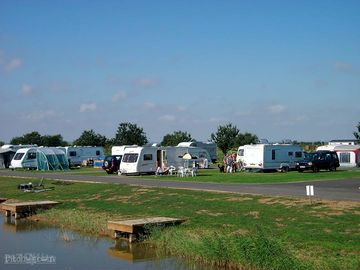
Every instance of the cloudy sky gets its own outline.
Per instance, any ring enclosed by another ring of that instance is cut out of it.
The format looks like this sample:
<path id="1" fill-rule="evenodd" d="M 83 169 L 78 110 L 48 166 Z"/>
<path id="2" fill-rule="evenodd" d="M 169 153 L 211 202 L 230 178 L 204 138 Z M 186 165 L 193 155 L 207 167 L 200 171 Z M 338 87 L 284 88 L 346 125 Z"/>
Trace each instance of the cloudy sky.
<path id="1" fill-rule="evenodd" d="M 178 130 L 186 131 L 199 140 L 207 140 L 220 124 L 233 123 L 243 132 L 248 131 L 273 141 L 282 139 L 311 140 L 350 139 L 360 118 L 360 1 L 303 0 L 289 1 L 201 0 L 197 1 L 145 0 L 90 1 L 0 0 L 0 140 L 7 142 L 13 137 L 35 130 L 44 135 L 62 134 L 65 139 L 71 141 L 79 137 L 83 130 L 92 129 L 108 137 L 113 137 L 120 122 L 132 122 L 143 128 L 151 142 L 160 141 L 165 134 Z"/>

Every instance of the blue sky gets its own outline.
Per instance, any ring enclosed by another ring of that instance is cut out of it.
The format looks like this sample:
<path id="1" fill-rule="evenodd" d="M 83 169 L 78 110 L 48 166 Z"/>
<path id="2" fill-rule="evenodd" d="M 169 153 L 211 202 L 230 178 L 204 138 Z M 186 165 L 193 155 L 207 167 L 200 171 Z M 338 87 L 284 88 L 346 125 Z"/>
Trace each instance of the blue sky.
<path id="1" fill-rule="evenodd" d="M 0 140 L 7 142 L 13 137 L 35 130 L 44 135 L 62 134 L 65 139 L 71 141 L 79 137 L 83 130 L 91 129 L 113 138 L 120 122 L 132 122 L 143 128 L 150 141 L 161 141 L 163 136 L 176 130 L 186 131 L 199 140 L 207 140 L 217 127 L 230 122 L 238 127 L 241 132 L 250 132 L 273 141 L 285 139 L 310 140 L 350 139 L 360 118 L 360 1 L 304 1 L 233 1 L 229 0 L 183 1 L 124 1 L 36 1 L 0 0 L 0 91 L 1 95 Z"/>

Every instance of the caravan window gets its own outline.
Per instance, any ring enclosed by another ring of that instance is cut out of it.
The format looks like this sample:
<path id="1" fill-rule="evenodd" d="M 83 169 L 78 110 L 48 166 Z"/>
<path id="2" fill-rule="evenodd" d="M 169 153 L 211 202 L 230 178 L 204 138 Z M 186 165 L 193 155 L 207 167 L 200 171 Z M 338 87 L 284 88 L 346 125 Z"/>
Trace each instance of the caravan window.
<path id="1" fill-rule="evenodd" d="M 133 163 L 137 162 L 138 156 L 138 154 L 124 154 L 122 161 L 123 162 L 129 163 Z"/>
<path id="2" fill-rule="evenodd" d="M 342 152 L 344 153 L 340 153 L 340 162 L 343 163 L 350 163 L 350 153 L 346 152 Z"/>
<path id="3" fill-rule="evenodd" d="M 24 155 L 24 153 L 18 153 L 14 156 L 14 160 L 21 160 Z"/>
<path id="4" fill-rule="evenodd" d="M 295 152 L 295 157 L 297 158 L 301 158 L 302 156 L 302 152 Z"/>
<path id="5" fill-rule="evenodd" d="M 96 152 L 97 157 L 98 156 L 100 155 L 100 151 L 98 149 Z"/>
<path id="6" fill-rule="evenodd" d="M 288 156 L 290 157 L 293 156 L 293 152 L 288 152 Z"/>
<path id="7" fill-rule="evenodd" d="M 153 155 L 151 154 L 144 154 L 143 159 L 145 161 L 149 161 L 153 160 Z"/>
<path id="8" fill-rule="evenodd" d="M 239 157 L 240 156 L 244 156 L 244 149 L 239 149 L 238 152 Z"/>
<path id="9" fill-rule="evenodd" d="M 272 152 L 272 160 L 275 160 L 276 158 L 276 150 L 273 149 Z"/>
<path id="10" fill-rule="evenodd" d="M 36 159 L 36 152 L 30 152 L 29 154 L 28 152 L 27 158 L 28 160 L 35 159 Z"/>
<path id="11" fill-rule="evenodd" d="M 69 156 L 76 156 L 76 151 L 70 151 L 69 154 Z"/>

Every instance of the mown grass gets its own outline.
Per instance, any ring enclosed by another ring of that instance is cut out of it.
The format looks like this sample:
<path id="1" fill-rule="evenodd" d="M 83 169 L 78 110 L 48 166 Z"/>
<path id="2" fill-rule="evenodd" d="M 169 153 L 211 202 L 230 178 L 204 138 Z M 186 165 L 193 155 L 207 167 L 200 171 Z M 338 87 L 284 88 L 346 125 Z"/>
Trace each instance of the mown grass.
<path id="1" fill-rule="evenodd" d="M 187 220 L 183 225 L 160 231 L 155 230 L 150 239 L 159 247 L 159 252 L 169 253 L 189 260 L 205 262 L 211 264 L 237 268 L 274 269 L 360 269 L 360 203 L 346 202 L 317 201 L 310 206 L 307 200 L 195 191 L 139 187 L 111 184 L 94 184 L 78 183 L 66 184 L 65 182 L 45 181 L 45 187 L 54 186 L 55 190 L 41 193 L 25 193 L 15 189 L 18 184 L 25 181 L 21 179 L 0 177 L 0 197 L 24 201 L 31 200 L 55 200 L 63 203 L 57 207 L 42 213 L 37 218 L 46 220 L 65 228 L 100 235 L 109 234 L 106 228 L 106 220 L 158 216 L 163 216 L 183 218 Z"/>
<path id="2" fill-rule="evenodd" d="M 156 176 L 152 175 L 129 176 L 133 178 L 150 179 L 178 181 L 208 182 L 217 183 L 236 183 L 240 184 L 275 183 L 301 182 L 308 181 L 335 180 L 339 179 L 360 178 L 360 168 L 346 169 L 342 169 L 335 172 L 321 171 L 319 173 L 307 172 L 301 173 L 294 171 L 286 173 L 274 172 L 262 173 L 264 172 L 238 172 L 230 174 L 231 173 L 220 173 L 216 167 L 212 169 L 199 169 L 196 177 L 178 177 L 175 175 Z M 63 172 L 61 171 L 49 171 L 45 172 L 37 171 L 39 174 L 43 173 L 54 172 L 78 175 L 97 176 L 109 176 L 105 171 L 100 168 L 93 168 L 86 167 L 82 168 L 77 168 Z"/>
<path id="3" fill-rule="evenodd" d="M 360 176 L 360 170 L 356 169 L 352 170 L 339 170 L 335 172 L 321 171 L 319 173 L 307 172 L 300 173 L 295 171 L 285 173 L 275 172 L 247 172 L 225 173 L 221 173 L 216 169 L 200 169 L 196 177 L 177 177 L 176 175 L 170 176 L 140 176 L 146 179 L 146 178 L 163 180 L 186 181 L 206 182 L 221 183 L 241 183 L 245 184 L 268 183 L 276 183 L 299 182 L 307 181 L 330 180 L 336 179 L 359 178 Z M 133 177 L 139 177 L 138 175 Z"/>

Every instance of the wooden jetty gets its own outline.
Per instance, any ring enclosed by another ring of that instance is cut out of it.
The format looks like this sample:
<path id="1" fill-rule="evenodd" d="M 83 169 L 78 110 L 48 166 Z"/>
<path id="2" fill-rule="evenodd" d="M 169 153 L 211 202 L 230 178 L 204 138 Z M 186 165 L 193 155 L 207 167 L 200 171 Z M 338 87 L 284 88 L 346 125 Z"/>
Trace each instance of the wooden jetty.
<path id="1" fill-rule="evenodd" d="M 37 201 L 33 202 L 27 202 L 7 203 L 3 203 L 0 205 L 1 209 L 5 211 L 7 217 L 8 216 L 14 215 L 16 220 L 17 219 L 27 215 L 32 215 L 30 214 L 36 213 L 36 210 L 41 209 L 48 209 L 58 204 L 59 204 L 59 202 L 51 201 Z"/>
<path id="2" fill-rule="evenodd" d="M 143 235 L 148 233 L 150 228 L 155 227 L 164 227 L 168 226 L 181 224 L 186 220 L 182 219 L 172 218 L 165 217 L 151 217 L 153 218 L 148 218 L 128 220 L 112 221 L 108 221 L 108 229 L 114 231 L 115 238 L 122 237 L 127 238 L 130 243 L 136 240 L 139 235 Z"/>

